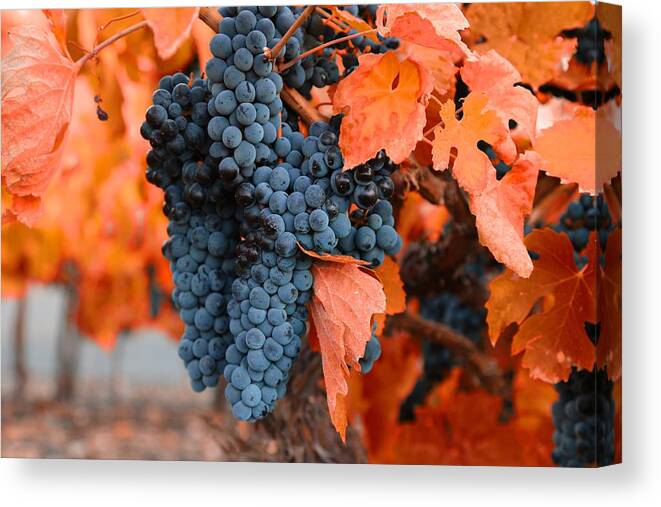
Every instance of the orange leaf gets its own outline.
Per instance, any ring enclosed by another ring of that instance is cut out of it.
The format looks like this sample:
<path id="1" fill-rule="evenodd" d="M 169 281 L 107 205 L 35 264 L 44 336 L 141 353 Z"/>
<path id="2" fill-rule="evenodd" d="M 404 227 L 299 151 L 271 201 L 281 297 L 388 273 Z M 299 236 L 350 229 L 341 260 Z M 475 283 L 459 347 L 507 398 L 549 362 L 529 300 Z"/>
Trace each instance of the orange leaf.
<path id="1" fill-rule="evenodd" d="M 435 170 L 441 171 L 449 168 L 452 152 L 456 150 L 456 157 L 452 167 L 452 171 L 459 184 L 469 193 L 476 194 L 483 192 L 491 181 L 496 179 L 496 172 L 487 155 L 477 148 L 478 141 L 482 140 L 493 145 L 506 136 L 507 132 L 496 112 L 484 110 L 489 100 L 485 94 L 472 92 L 468 95 L 463 104 L 463 116 L 462 120 L 457 120 L 454 101 L 449 100 L 441 106 L 440 114 L 443 124 L 435 127 L 432 155 Z"/>
<path id="2" fill-rule="evenodd" d="M 516 121 L 525 131 L 533 143 L 535 138 L 538 102 L 529 90 L 514 84 L 521 81 L 521 75 L 510 62 L 493 50 L 491 50 L 474 61 L 467 61 L 461 71 L 462 78 L 472 91 L 483 92 L 489 97 L 486 110 L 495 110 L 506 126 L 511 118 Z"/>
<path id="3" fill-rule="evenodd" d="M 521 278 L 508 271 L 494 279 L 490 285 L 491 294 L 486 306 L 488 311 L 487 322 L 492 343 L 496 343 L 504 329 L 511 323 L 519 324 L 519 328 L 513 338 L 512 355 L 524 352 L 522 365 L 530 370 L 530 376 L 552 383 L 568 379 L 572 366 L 591 370 L 595 361 L 595 348 L 585 331 L 585 322 L 596 322 L 596 262 L 595 239 L 593 234 L 585 253 L 588 258 L 588 264 L 580 270 L 575 265 L 572 245 L 567 236 L 547 229 L 533 231 L 525 239 L 526 247 L 540 256 L 534 263 L 534 270 L 528 279 Z M 531 310 L 543 298 L 545 303 L 543 309 L 529 316 Z"/>
<path id="4" fill-rule="evenodd" d="M 422 46 L 416 46 L 410 53 L 410 58 L 429 71 L 432 77 L 434 90 L 443 98 L 454 96 L 454 89 L 456 82 L 456 75 L 458 70 L 452 58 L 451 54 L 445 51 L 429 48 Z"/>
<path id="5" fill-rule="evenodd" d="M 61 50 L 66 56 L 70 58 L 67 45 L 67 17 L 66 12 L 62 9 L 43 9 L 43 13 L 48 19 L 52 30 L 58 41 Z"/>
<path id="6" fill-rule="evenodd" d="M 497 260 L 522 277 L 528 277 L 533 270 L 533 266 L 523 241 L 523 231 L 524 219 L 531 211 L 539 168 L 539 160 L 535 153 L 529 152 L 517 160 L 510 171 L 499 181 L 493 180 L 486 191 L 470 199 L 470 208 L 475 216 L 480 242 L 488 248 Z"/>
<path id="7" fill-rule="evenodd" d="M 154 42 L 159 55 L 163 59 L 169 58 L 175 54 L 177 50 L 190 35 L 194 21 L 198 18 L 199 11 L 199 7 L 193 8 L 146 8 L 142 9 L 143 14 L 154 35 Z"/>
<path id="8" fill-rule="evenodd" d="M 432 204 L 421 196 L 416 192 L 407 192 L 404 202 L 400 209 L 397 224 L 397 228 L 400 235 L 405 243 L 422 239 L 434 242 L 438 240 L 444 225 L 448 220 L 449 216 L 446 206 Z"/>
<path id="9" fill-rule="evenodd" d="M 610 379 L 617 380 L 621 377 L 622 330 L 622 230 L 618 229 L 609 236 L 607 241 L 604 266 L 600 267 L 599 288 L 598 319 L 601 324 L 597 348 L 597 360 L 601 368 L 606 366 Z"/>
<path id="10" fill-rule="evenodd" d="M 578 182 L 581 191 L 593 193 L 617 174 L 621 167 L 621 136 L 619 130 L 602 114 L 596 114 L 591 107 L 576 108 L 574 118 L 558 121 L 550 127 L 541 131 L 534 147 L 544 161 L 543 169 L 550 175 L 560 177 L 563 182 Z"/>
<path id="11" fill-rule="evenodd" d="M 466 392 L 459 385 L 459 370 L 455 371 L 431 393 L 427 404 L 416 409 L 416 421 L 395 427 L 390 441 L 391 451 L 384 456 L 384 462 L 406 464 L 487 465 L 512 466 L 549 465 L 551 426 L 547 424 L 545 430 L 535 432 L 519 427 L 517 418 L 506 422 L 499 420 L 503 404 L 502 398 L 482 390 Z M 545 456 L 538 452 L 532 453 L 534 444 L 530 444 L 531 438 L 548 437 Z M 546 414 L 546 422 L 550 419 Z"/>
<path id="12" fill-rule="evenodd" d="M 11 35 L 14 45 L 2 64 L 2 183 L 9 193 L 23 197 L 31 196 L 41 198 L 59 169 L 70 122 L 76 75 L 79 69 L 75 63 L 61 53 L 54 35 L 45 28 L 29 25 L 19 27 Z M 31 221 L 33 217 L 24 216 L 25 208 L 21 206 L 12 211 L 20 221 Z M 35 199 L 30 199 L 29 210 L 34 211 Z"/>
<path id="13" fill-rule="evenodd" d="M 339 83 L 333 98 L 334 111 L 346 113 L 341 125 L 340 144 L 345 160 L 344 169 L 349 169 L 373 158 L 383 147 L 394 163 L 399 163 L 406 159 L 423 135 L 423 129 L 426 122 L 425 107 L 433 86 L 430 74 L 427 70 L 412 59 L 403 51 L 391 51 L 384 54 L 366 54 L 359 57 L 360 65 L 357 69 Z"/>
<path id="14" fill-rule="evenodd" d="M 348 387 L 349 370 L 347 363 L 359 370 L 359 358 L 363 356 L 366 344 L 371 337 L 372 331 L 371 319 L 373 314 L 385 312 L 386 306 L 385 296 L 380 282 L 353 264 L 317 263 L 312 268 L 314 276 L 314 294 L 310 307 L 311 314 L 320 345 L 329 412 L 334 426 L 344 442 L 347 427 L 346 398 Z"/>
<path id="15" fill-rule="evenodd" d="M 29 227 L 33 226 L 41 215 L 43 211 L 43 203 L 41 198 L 29 195 L 25 196 L 14 195 L 9 198 L 10 203 L 3 202 L 2 223 L 3 226 L 16 222 L 18 220 Z"/>
<path id="16" fill-rule="evenodd" d="M 394 261 L 388 256 L 386 256 L 383 263 L 375 272 L 382 284 L 386 299 L 386 314 L 392 315 L 403 312 L 406 308 L 406 294 L 403 287 L 403 283 L 400 276 L 400 268 L 398 263 Z"/>
<path id="17" fill-rule="evenodd" d="M 475 45 L 473 49 L 481 53 L 494 49 L 513 64 L 522 75 L 524 81 L 536 88 L 563 72 L 562 62 L 570 58 L 575 49 L 576 39 L 565 39 L 559 36 L 563 29 L 580 28 L 593 16 L 594 8 L 589 2 L 504 2 L 502 3 L 481 3 L 471 4 L 466 10 L 466 16 L 470 24 L 471 33 L 475 39 L 481 38 L 485 41 Z"/>
<path id="18" fill-rule="evenodd" d="M 452 4 L 431 3 L 427 4 L 392 4 L 380 6 L 377 12 L 377 27 L 382 35 L 392 35 L 404 41 L 431 48 L 462 54 L 471 55 L 471 51 L 462 41 L 459 32 L 469 26 L 468 22 L 459 7 Z"/>

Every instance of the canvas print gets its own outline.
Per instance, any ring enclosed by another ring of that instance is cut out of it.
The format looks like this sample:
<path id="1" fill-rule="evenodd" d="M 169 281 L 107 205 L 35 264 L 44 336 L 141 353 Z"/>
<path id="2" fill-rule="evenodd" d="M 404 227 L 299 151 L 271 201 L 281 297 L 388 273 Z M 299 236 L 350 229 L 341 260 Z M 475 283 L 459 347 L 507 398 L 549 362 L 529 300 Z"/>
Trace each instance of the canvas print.
<path id="1" fill-rule="evenodd" d="M 2 11 L 2 457 L 585 467 L 619 464 L 622 455 L 621 336 L 622 302 L 621 7 L 587 2 L 304 5 Z"/>

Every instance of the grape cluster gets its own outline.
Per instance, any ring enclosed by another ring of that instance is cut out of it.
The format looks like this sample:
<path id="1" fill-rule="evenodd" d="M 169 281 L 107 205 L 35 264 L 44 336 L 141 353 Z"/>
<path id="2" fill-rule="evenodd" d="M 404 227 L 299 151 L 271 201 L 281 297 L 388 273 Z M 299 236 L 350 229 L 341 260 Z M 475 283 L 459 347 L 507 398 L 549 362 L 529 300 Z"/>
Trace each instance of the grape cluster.
<path id="1" fill-rule="evenodd" d="M 486 312 L 484 308 L 476 309 L 461 303 L 455 295 L 450 293 L 442 293 L 436 297 L 424 299 L 421 304 L 420 312 L 423 317 L 444 324 L 468 338 L 475 344 L 480 344 L 486 324 Z M 441 345 L 425 340 L 422 345 L 423 365 L 423 371 L 421 376 L 410 393 L 400 406 L 399 422 L 408 422 L 415 420 L 415 408 L 423 403 L 434 387 L 446 377 L 450 369 L 458 364 L 450 350 Z"/>
<path id="2" fill-rule="evenodd" d="M 194 391 L 202 391 L 207 387 L 216 387 L 225 364 L 225 351 L 231 340 L 225 309 L 234 275 L 232 252 L 238 238 L 238 228 L 232 196 L 218 179 L 215 159 L 209 154 L 210 144 L 206 131 L 209 118 L 207 103 L 210 95 L 207 81 L 198 78 L 189 84 L 189 78 L 180 73 L 161 78 L 158 89 L 153 93 L 153 105 L 146 111 L 146 119 L 141 128 L 141 135 L 150 142 L 152 148 L 147 157 L 146 180 L 164 190 L 163 211 L 170 221 L 167 231 L 169 238 L 163 245 L 163 254 L 169 260 L 175 286 L 172 295 L 172 301 L 186 327 L 179 346 L 179 355 L 186 365 Z"/>
<path id="3" fill-rule="evenodd" d="M 220 373 L 226 379 L 225 395 L 237 420 L 255 421 L 267 415 L 285 395 L 291 368 L 299 353 L 306 332 L 307 308 L 313 284 L 312 261 L 298 246 L 324 254 L 345 254 L 367 260 L 375 267 L 381 264 L 386 254 L 395 254 L 401 246 L 389 201 L 394 188 L 389 174 L 397 168 L 381 153 L 364 165 L 342 173 L 343 157 L 338 145 L 339 118 L 310 125 L 308 137 L 282 122 L 284 107 L 279 95 L 284 85 L 283 77 L 276 71 L 264 48 L 273 49 L 296 18 L 289 7 L 222 7 L 219 31 L 210 41 L 212 57 L 206 64 L 206 80 L 194 79 L 191 84 L 183 74 L 163 77 L 154 96 L 154 105 L 148 110 L 141 134 L 153 145 L 148 158 L 147 179 L 165 191 L 164 211 L 170 222 L 163 251 L 170 264 L 175 285 L 173 302 L 186 326 L 179 349 L 196 392 L 218 384 Z M 368 372 L 381 353 L 379 340 L 373 335 L 360 362 L 363 373 Z M 298 55 L 304 32 L 299 28 L 276 57 L 290 59 Z"/>
<path id="4" fill-rule="evenodd" d="M 615 406 L 612 397 L 613 386 L 605 370 L 579 371 L 574 369 L 566 382 L 561 382 L 555 385 L 559 398 L 552 406 L 552 413 L 555 430 L 553 437 L 555 447 L 552 454 L 553 461 L 559 466 L 570 467 L 604 466 L 612 463 L 614 458 L 614 418 Z"/>
<path id="5" fill-rule="evenodd" d="M 567 209 L 562 215 L 559 222 L 554 228 L 558 232 L 562 232 L 568 235 L 576 252 L 580 254 L 587 245 L 589 240 L 589 235 L 591 231 L 596 231 L 601 248 L 605 249 L 606 243 L 609 235 L 615 227 L 611 219 L 607 204 L 601 194 L 595 197 L 588 194 L 582 194 L 577 200 L 570 203 Z"/>

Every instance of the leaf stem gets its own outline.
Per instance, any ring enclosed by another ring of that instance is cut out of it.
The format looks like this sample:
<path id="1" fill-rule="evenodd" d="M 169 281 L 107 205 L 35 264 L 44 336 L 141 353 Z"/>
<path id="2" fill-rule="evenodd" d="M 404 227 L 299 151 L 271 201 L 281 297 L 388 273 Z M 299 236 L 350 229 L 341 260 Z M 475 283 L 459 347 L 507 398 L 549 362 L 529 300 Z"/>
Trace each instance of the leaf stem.
<path id="1" fill-rule="evenodd" d="M 326 48 L 364 35 L 376 32 L 378 29 L 371 29 L 355 34 L 349 35 L 324 43 L 301 54 L 296 58 L 288 62 L 280 67 L 279 70 L 282 72 L 286 71 L 289 68 L 308 56 Z"/>
<path id="2" fill-rule="evenodd" d="M 102 50 L 111 45 L 118 40 L 134 32 L 147 26 L 147 21 L 143 20 L 113 35 L 94 48 L 88 53 L 81 57 L 76 63 L 77 68 L 79 69 L 89 60 L 96 57 Z"/>

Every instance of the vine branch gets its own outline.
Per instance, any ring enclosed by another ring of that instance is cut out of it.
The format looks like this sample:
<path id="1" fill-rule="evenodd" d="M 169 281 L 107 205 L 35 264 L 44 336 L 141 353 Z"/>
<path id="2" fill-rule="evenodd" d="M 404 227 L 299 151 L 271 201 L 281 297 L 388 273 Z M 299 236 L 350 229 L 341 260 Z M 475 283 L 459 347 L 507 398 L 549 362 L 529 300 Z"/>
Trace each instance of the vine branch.
<path id="1" fill-rule="evenodd" d="M 387 323 L 387 329 L 397 329 L 407 332 L 410 336 L 419 341 L 428 340 L 445 347 L 464 359 L 467 369 L 474 373 L 480 385 L 491 393 L 503 396 L 507 394 L 506 383 L 502 372 L 495 359 L 480 350 L 467 338 L 444 325 L 407 312 L 389 316 Z"/>

